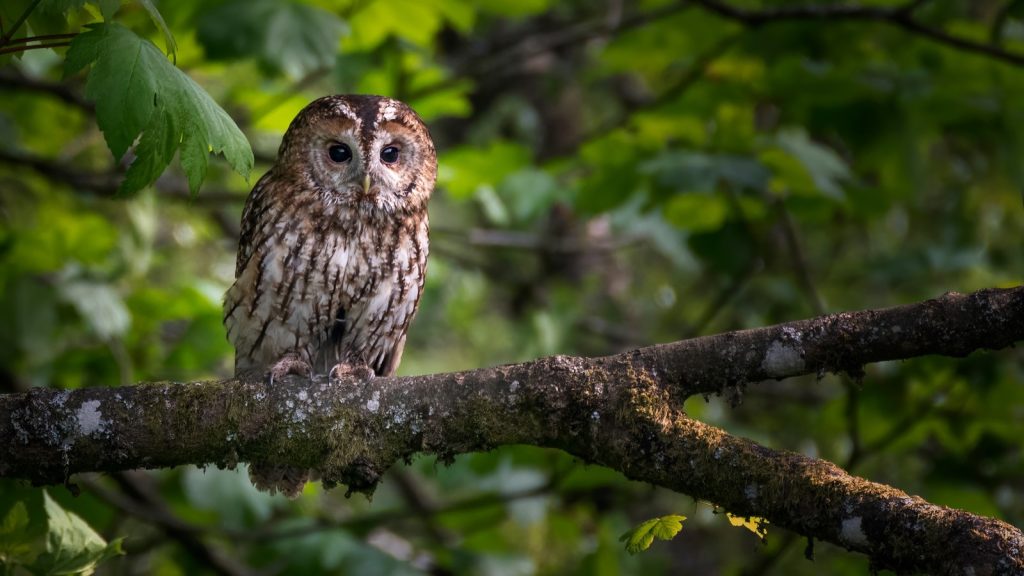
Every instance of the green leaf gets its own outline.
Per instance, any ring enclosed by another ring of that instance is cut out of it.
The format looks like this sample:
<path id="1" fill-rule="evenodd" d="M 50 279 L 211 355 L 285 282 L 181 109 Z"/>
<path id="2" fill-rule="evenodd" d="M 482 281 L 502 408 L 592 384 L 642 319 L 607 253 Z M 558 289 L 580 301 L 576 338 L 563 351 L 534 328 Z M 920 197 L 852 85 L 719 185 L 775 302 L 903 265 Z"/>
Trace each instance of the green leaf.
<path id="1" fill-rule="evenodd" d="M 167 54 L 176 62 L 177 46 L 174 37 L 159 11 L 154 4 L 152 0 L 138 0 L 149 15 L 157 27 L 161 32 L 164 38 L 165 46 Z"/>
<path id="2" fill-rule="evenodd" d="M 122 538 L 108 543 L 78 516 L 65 510 L 44 491 L 44 507 L 49 523 L 45 553 L 41 554 L 27 569 L 35 575 L 51 575 L 91 573 L 98 564 L 114 556 L 124 554 L 121 548 Z"/>
<path id="3" fill-rule="evenodd" d="M 190 468 L 183 473 L 182 483 L 184 493 L 190 504 L 198 509 L 216 511 L 221 522 L 226 526 L 234 528 L 244 528 L 255 523 L 264 523 L 272 516 L 274 509 L 281 506 L 286 499 L 280 496 L 272 496 L 255 488 L 249 480 L 243 466 L 233 470 Z"/>
<path id="4" fill-rule="evenodd" d="M 31 537 L 28 532 L 29 522 L 28 513 L 24 502 L 18 501 L 10 509 L 0 525 L 0 565 L 26 564 L 31 561 L 33 554 Z"/>
<path id="5" fill-rule="evenodd" d="M 519 222 L 530 221 L 548 213 L 560 190 L 557 180 L 551 175 L 543 170 L 531 167 L 519 170 L 506 176 L 499 187 L 498 191 L 511 212 L 512 216 Z"/>
<path id="6" fill-rule="evenodd" d="M 171 161 L 179 142 L 169 130 L 174 121 L 165 110 L 156 110 L 150 117 L 149 121 L 143 130 L 136 149 L 137 157 L 128 168 L 121 189 L 140 190 L 152 181 L 153 177 L 158 176 Z M 181 157 L 181 162 L 189 176 L 190 187 L 192 183 L 191 176 L 195 172 L 205 173 L 206 165 L 194 166 L 195 159 L 183 149 Z M 181 138 L 189 137 L 187 131 Z M 202 157 L 205 162 L 206 154 L 202 153 Z M 149 153 L 141 154 L 142 149 Z"/>
<path id="7" fill-rule="evenodd" d="M 156 46 L 117 24 L 92 24 L 89 30 L 73 39 L 65 64 L 65 75 L 71 75 L 92 63 L 86 89 L 86 96 L 96 102 L 97 121 L 114 156 L 121 159 L 138 136 L 143 133 L 134 151 L 135 158 L 120 189 L 121 194 L 131 194 L 151 183 L 166 169 L 177 150 L 181 152 L 181 163 L 193 194 L 197 193 L 205 175 L 208 152 L 222 153 L 234 170 L 247 178 L 253 164 L 253 155 L 247 140 L 232 120 L 200 86 L 184 73 L 172 65 Z"/>
<path id="8" fill-rule="evenodd" d="M 373 49 L 392 36 L 401 38 L 421 47 L 429 47 L 444 20 L 444 15 L 433 3 L 416 0 L 371 0 L 361 6 L 350 21 L 352 34 L 346 41 L 345 46 L 351 51 Z"/>
<path id="9" fill-rule="evenodd" d="M 784 151 L 799 162 L 810 177 L 817 191 L 834 200 L 841 200 L 845 197 L 842 182 L 850 177 L 849 169 L 845 162 L 832 150 L 811 140 L 803 130 L 787 130 L 779 134 L 777 138 L 777 145 Z"/>
<path id="10" fill-rule="evenodd" d="M 43 0 L 38 7 L 39 13 L 53 15 L 63 15 L 68 12 L 73 11 L 80 10 L 87 4 L 91 4 L 98 7 L 105 20 L 109 20 L 117 10 L 121 4 L 121 0 Z"/>
<path id="11" fill-rule="evenodd" d="M 477 8 L 471 0 L 441 0 L 438 4 L 438 8 L 446 19 L 459 33 L 466 34 L 471 31 L 476 20 L 477 12 Z"/>
<path id="12" fill-rule="evenodd" d="M 610 210 L 627 202 L 639 192 L 644 189 L 643 180 L 638 174 L 641 163 L 650 157 L 653 147 L 660 144 L 640 139 L 628 131 L 617 130 L 607 135 L 582 145 L 578 155 L 588 172 L 578 183 L 578 196 L 577 207 L 581 212 L 594 213 Z"/>
<path id="13" fill-rule="evenodd" d="M 29 27 L 23 24 L 16 30 L 12 32 L 9 28 L 18 20 L 30 5 L 30 0 L 5 0 L 0 3 L 0 23 L 4 24 L 4 34 L 12 34 L 11 40 L 27 37 Z M 16 53 L 9 55 L 0 55 L 0 65 L 6 64 L 10 58 L 20 58 L 23 53 Z M 42 14 L 42 11 L 36 11 L 37 15 Z"/>
<path id="14" fill-rule="evenodd" d="M 686 516 L 678 515 L 669 515 L 661 517 L 653 518 L 644 522 L 622 535 L 619 540 L 626 543 L 626 550 L 632 555 L 648 549 L 654 539 L 669 540 L 675 537 L 682 528 L 682 522 L 686 520 Z"/>
<path id="15" fill-rule="evenodd" d="M 105 341 L 122 336 L 130 326 L 131 316 L 122 298 L 115 288 L 109 284 L 86 279 L 72 277 L 59 282 L 59 292 L 61 299 L 73 305 L 94 333 Z M 70 268 L 60 276 L 72 276 L 75 272 Z"/>
<path id="16" fill-rule="evenodd" d="M 727 201 L 719 195 L 703 193 L 687 193 L 673 196 L 666 204 L 664 208 L 664 216 L 667 221 L 679 228 L 696 232 L 714 230 L 720 227 L 727 217 L 729 208 Z"/>
<path id="17" fill-rule="evenodd" d="M 78 10 L 84 7 L 88 0 L 43 0 L 37 7 L 40 13 L 62 14 L 74 10 Z"/>
<path id="18" fill-rule="evenodd" d="M 69 31 L 68 12 L 75 13 L 81 11 L 88 3 L 98 7 L 105 20 L 109 20 L 120 5 L 121 0 L 43 0 L 32 14 L 28 21 L 34 34 L 40 34 L 61 33 Z M 24 0 L 14 0 L 19 3 Z"/>
<path id="19" fill-rule="evenodd" d="M 204 14 L 198 26 L 198 39 L 210 59 L 231 59 L 255 57 L 264 68 L 285 74 L 294 79 L 301 78 L 313 71 L 335 67 L 341 35 L 347 30 L 345 24 L 333 14 L 319 8 L 284 0 L 234 0 L 210 10 Z"/>
<path id="20" fill-rule="evenodd" d="M 121 0 L 98 0 L 98 5 L 102 16 L 105 21 L 110 21 L 114 16 L 120 7 L 121 3 Z"/>
<path id="21" fill-rule="evenodd" d="M 770 174 L 767 168 L 755 159 L 742 156 L 728 155 L 718 155 L 679 151 L 666 151 L 641 165 L 640 172 L 654 175 L 657 185 L 673 190 L 698 191 L 714 189 L 720 181 L 730 184 L 737 188 L 745 188 L 760 190 L 768 183 Z"/>
<path id="22" fill-rule="evenodd" d="M 542 12 L 548 9 L 552 0 L 518 0 L 515 2 L 511 2 L 496 0 L 483 0 L 477 3 L 479 9 L 483 12 L 491 13 L 502 16 L 523 17 Z"/>
<path id="23" fill-rule="evenodd" d="M 482 186 L 496 187 L 505 177 L 527 165 L 530 160 L 530 150 L 516 143 L 498 141 L 491 144 L 485 148 L 467 146 L 454 149 L 443 155 L 439 160 L 438 183 L 446 187 L 453 198 L 462 199 L 470 197 Z"/>
<path id="24" fill-rule="evenodd" d="M 27 528 L 28 524 L 28 515 L 24 503 L 18 501 L 8 512 L 0 526 L 0 535 L 5 537 L 14 534 Z"/>

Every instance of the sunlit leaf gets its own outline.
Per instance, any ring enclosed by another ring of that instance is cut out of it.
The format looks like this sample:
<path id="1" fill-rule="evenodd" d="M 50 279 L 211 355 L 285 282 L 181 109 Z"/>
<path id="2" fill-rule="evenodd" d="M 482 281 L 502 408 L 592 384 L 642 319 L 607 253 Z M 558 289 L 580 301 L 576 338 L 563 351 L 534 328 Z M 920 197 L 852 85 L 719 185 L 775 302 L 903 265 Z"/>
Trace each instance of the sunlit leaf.
<path id="1" fill-rule="evenodd" d="M 726 199 L 716 194 L 689 193 L 674 195 L 665 205 L 664 210 L 665 220 L 682 229 L 693 231 L 704 231 L 717 229 L 725 220 L 728 214 L 729 207 Z"/>
<path id="2" fill-rule="evenodd" d="M 352 33 L 346 40 L 345 47 L 351 50 L 368 50 L 376 47 L 390 37 L 397 37 L 423 47 L 429 46 L 444 21 L 444 15 L 434 3 L 417 0 L 368 0 L 353 16 L 350 22 Z"/>
<path id="3" fill-rule="evenodd" d="M 494 142 L 485 148 L 471 147 L 456 148 L 443 154 L 439 160 L 438 183 L 446 188 L 453 197 L 462 199 L 469 197 L 481 186 L 496 186 L 506 176 L 525 166 L 530 161 L 530 152 L 523 146 L 508 142 Z"/>
<path id="4" fill-rule="evenodd" d="M 736 516 L 730 513 L 726 513 L 727 519 L 732 526 L 745 528 L 759 537 L 763 539 L 767 536 L 767 528 L 768 522 L 766 519 L 757 517 L 746 517 Z"/>
<path id="5" fill-rule="evenodd" d="M 669 540 L 675 537 L 682 528 L 682 524 L 687 518 L 681 515 L 668 515 L 645 521 L 620 537 L 620 541 L 625 543 L 626 550 L 631 554 L 636 554 L 649 548 L 655 538 L 663 540 Z"/>

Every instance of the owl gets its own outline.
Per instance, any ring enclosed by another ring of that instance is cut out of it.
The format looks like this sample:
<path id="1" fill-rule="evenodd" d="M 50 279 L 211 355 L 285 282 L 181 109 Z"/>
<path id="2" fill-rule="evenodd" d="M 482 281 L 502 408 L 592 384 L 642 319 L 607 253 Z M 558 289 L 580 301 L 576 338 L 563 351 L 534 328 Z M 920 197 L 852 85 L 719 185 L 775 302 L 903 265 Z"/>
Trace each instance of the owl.
<path id="1" fill-rule="evenodd" d="M 435 149 L 426 125 L 408 105 L 390 98 L 364 95 L 332 95 L 313 101 L 296 116 L 284 136 L 275 165 L 256 183 L 243 209 L 234 283 L 225 295 L 224 318 L 228 339 L 235 348 L 235 375 L 265 375 L 272 382 L 286 374 L 388 376 L 394 373 L 401 359 L 409 325 L 416 312 L 424 283 L 428 251 L 428 202 L 434 186 L 437 169 Z M 294 496 L 302 489 L 309 472 L 254 463 L 249 475 L 258 487 Z"/>

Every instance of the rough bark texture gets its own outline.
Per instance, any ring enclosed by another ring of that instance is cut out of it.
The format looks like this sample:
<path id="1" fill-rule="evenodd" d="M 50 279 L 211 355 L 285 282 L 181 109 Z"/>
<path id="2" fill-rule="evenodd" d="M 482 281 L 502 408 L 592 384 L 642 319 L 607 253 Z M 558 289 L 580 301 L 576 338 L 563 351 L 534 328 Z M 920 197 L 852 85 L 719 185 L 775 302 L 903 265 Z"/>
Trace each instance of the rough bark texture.
<path id="1" fill-rule="evenodd" d="M 326 484 L 346 484 L 350 490 L 370 492 L 391 464 L 423 451 L 446 458 L 512 443 L 558 448 L 587 461 L 619 470 L 627 476 L 709 500 L 736 514 L 760 516 L 777 525 L 869 555 L 875 567 L 938 574 L 1024 574 L 1024 534 L 1004 522 L 936 506 L 892 488 L 849 475 L 831 463 L 788 452 L 773 450 L 691 419 L 679 409 L 691 394 L 717 392 L 763 379 L 842 370 L 858 373 L 863 363 L 928 354 L 961 356 L 980 348 L 1000 349 L 1024 338 L 1024 287 L 945 296 L 909 306 L 841 314 L 651 347 L 602 358 L 551 357 L 525 363 L 448 374 L 334 383 L 291 377 L 270 387 L 262 382 L 232 380 L 60 391 L 43 389 L 0 397 L 0 475 L 47 483 L 63 482 L 73 473 L 214 463 L 225 467 L 245 460 L 319 469 Z"/>

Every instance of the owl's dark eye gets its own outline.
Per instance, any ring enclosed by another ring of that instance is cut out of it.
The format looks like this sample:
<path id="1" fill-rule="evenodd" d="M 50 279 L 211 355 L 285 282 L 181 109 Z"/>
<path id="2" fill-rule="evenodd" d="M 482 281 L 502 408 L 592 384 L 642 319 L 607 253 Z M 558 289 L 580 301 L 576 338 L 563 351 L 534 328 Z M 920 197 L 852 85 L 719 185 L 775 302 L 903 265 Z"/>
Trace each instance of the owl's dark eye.
<path id="1" fill-rule="evenodd" d="M 394 146 L 387 146 L 381 150 L 380 157 L 382 161 L 388 164 L 392 164 L 398 161 L 400 151 L 398 147 Z"/>
<path id="2" fill-rule="evenodd" d="M 329 147 L 328 153 L 331 160 L 337 163 L 346 162 L 352 158 L 352 154 L 350 148 L 344 144 L 334 144 Z"/>

